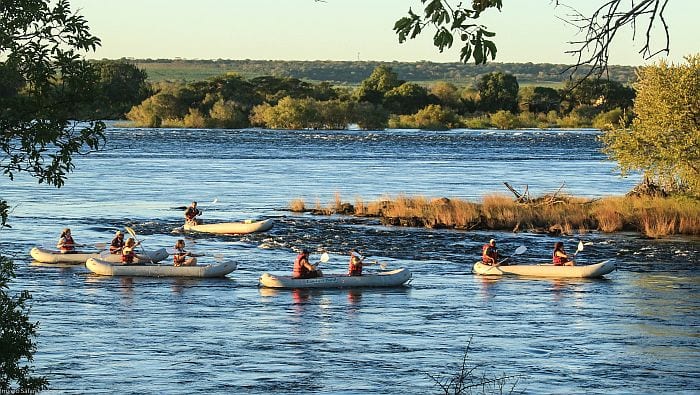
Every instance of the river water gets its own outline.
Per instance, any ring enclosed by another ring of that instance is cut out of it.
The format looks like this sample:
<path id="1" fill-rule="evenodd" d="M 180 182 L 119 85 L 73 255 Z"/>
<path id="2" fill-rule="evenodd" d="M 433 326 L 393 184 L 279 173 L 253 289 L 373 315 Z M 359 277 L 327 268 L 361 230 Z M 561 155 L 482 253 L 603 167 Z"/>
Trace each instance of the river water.
<path id="1" fill-rule="evenodd" d="M 301 198 L 309 206 L 329 204 L 337 193 L 350 202 L 403 194 L 474 199 L 493 192 L 509 194 L 503 181 L 537 195 L 559 189 L 574 195 L 596 197 L 627 192 L 636 180 L 619 178 L 601 153 L 596 131 L 385 131 L 156 130 L 109 127 L 105 151 L 75 158 L 76 170 L 60 190 L 38 184 L 28 177 L 0 178 L 1 196 L 13 206 L 9 229 L 0 231 L 2 253 L 13 257 L 18 266 L 12 289 L 28 289 L 33 295 L 31 319 L 40 322 L 35 365 L 38 373 L 49 377 L 52 393 L 398 393 L 413 394 L 442 393 L 431 377 L 442 381 L 459 372 L 463 356 L 475 376 L 489 379 L 506 376 L 504 388 L 529 393 L 593 394 L 696 393 L 700 387 L 700 269 L 700 241 L 692 238 L 644 239 L 636 234 L 588 233 L 562 239 L 571 251 L 580 239 L 587 243 L 578 263 L 615 258 L 619 269 L 601 280 L 486 279 L 470 273 L 485 241 L 495 236 L 504 252 L 526 245 L 520 263 L 546 259 L 556 238 L 540 234 L 441 230 L 383 227 L 374 219 L 294 214 L 286 210 L 291 200 Z M 27 252 L 35 245 L 52 245 L 66 225 L 79 243 L 108 242 L 116 229 L 133 226 L 147 248 L 170 247 L 183 236 L 190 248 L 201 252 L 220 253 L 240 267 L 224 279 L 109 278 L 92 275 L 83 267 L 46 267 L 33 264 Z M 326 272 L 346 271 L 349 247 L 360 248 L 391 268 L 408 267 L 414 274 L 409 287 L 395 289 L 272 291 L 256 287 L 261 272 L 290 272 L 295 247 L 331 253 Z M 267 233 L 242 236 L 182 235 L 182 207 L 197 199 L 208 222 L 274 217 L 276 226 Z"/>

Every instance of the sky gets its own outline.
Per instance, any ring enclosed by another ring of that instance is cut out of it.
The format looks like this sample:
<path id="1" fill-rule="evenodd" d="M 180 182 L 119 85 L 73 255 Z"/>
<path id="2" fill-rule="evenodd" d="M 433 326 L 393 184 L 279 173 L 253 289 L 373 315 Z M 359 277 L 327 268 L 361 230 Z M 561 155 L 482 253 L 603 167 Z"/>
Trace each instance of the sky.
<path id="1" fill-rule="evenodd" d="M 320 2 L 311 0 L 70 0 L 71 7 L 86 18 L 93 34 L 102 39 L 102 46 L 86 57 L 95 59 L 146 58 L 292 60 L 333 60 L 458 62 L 460 42 L 456 39 L 453 48 L 442 53 L 432 44 L 432 32 L 426 30 L 419 38 L 400 44 L 392 28 L 396 20 L 406 15 L 410 6 L 416 12 L 425 8 L 419 0 L 327 0 Z M 560 19 L 571 13 L 564 7 L 555 7 L 552 0 L 505 0 L 502 12 L 490 10 L 478 21 L 497 33 L 495 39 L 498 50 L 496 62 L 573 63 L 575 58 L 564 52 L 575 48 L 566 42 L 582 39 L 577 30 Z M 670 0 L 665 14 L 670 27 L 671 41 L 670 53 L 645 61 L 638 52 L 643 46 L 643 34 L 639 34 L 634 42 L 629 29 L 618 37 L 611 51 L 610 64 L 641 66 L 664 58 L 676 63 L 682 62 L 684 56 L 700 52 L 697 38 L 700 34 L 695 18 L 700 14 L 700 0 Z M 586 11 L 604 0 L 568 0 L 568 4 Z"/>

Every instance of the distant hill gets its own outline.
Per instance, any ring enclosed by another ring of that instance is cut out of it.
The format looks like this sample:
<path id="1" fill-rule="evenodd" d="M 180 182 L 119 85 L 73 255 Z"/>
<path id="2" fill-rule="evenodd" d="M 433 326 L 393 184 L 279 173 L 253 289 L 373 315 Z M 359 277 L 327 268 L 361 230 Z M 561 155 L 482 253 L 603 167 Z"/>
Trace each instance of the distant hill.
<path id="1" fill-rule="evenodd" d="M 133 63 L 147 72 L 149 81 L 154 82 L 169 80 L 197 81 L 231 72 L 235 72 L 246 78 L 268 75 L 296 78 L 314 82 L 327 81 L 337 85 L 355 86 L 369 76 L 374 68 L 381 64 L 389 66 L 398 74 L 399 78 L 413 82 L 426 84 L 437 81 L 446 81 L 461 86 L 471 86 L 478 76 L 488 73 L 498 71 L 515 75 L 521 85 L 557 86 L 568 79 L 566 71 L 567 65 L 542 63 L 489 63 L 485 65 L 478 65 L 458 63 L 414 62 L 342 61 L 292 61 L 270 60 L 223 60 L 145 59 L 123 59 Z M 630 66 L 609 66 L 609 79 L 625 83 L 633 82 L 635 78 L 635 68 Z"/>

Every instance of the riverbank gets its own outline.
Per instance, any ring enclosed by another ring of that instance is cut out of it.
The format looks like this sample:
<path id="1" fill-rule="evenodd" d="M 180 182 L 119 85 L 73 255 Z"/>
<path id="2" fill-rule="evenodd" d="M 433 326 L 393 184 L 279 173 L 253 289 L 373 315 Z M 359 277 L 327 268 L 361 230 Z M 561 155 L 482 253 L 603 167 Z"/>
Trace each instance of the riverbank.
<path id="1" fill-rule="evenodd" d="M 478 202 L 446 197 L 432 198 L 421 196 L 389 196 L 368 202 L 357 196 L 352 203 L 343 201 L 340 194 L 336 194 L 335 199 L 324 206 L 319 200 L 309 208 L 302 198 L 290 201 L 290 210 L 294 212 L 309 212 L 321 215 L 339 214 L 379 218 L 384 225 L 472 230 L 496 230 L 518 232 L 524 231 L 537 233 L 568 234 L 598 231 L 606 232 L 635 231 L 651 238 L 658 238 L 674 234 L 689 235 L 700 235 L 700 200 L 684 197 L 640 197 L 614 196 L 597 199 L 589 199 L 564 195 L 560 196 L 544 196 L 525 203 L 519 203 L 508 196 L 497 194 L 487 195 Z"/>

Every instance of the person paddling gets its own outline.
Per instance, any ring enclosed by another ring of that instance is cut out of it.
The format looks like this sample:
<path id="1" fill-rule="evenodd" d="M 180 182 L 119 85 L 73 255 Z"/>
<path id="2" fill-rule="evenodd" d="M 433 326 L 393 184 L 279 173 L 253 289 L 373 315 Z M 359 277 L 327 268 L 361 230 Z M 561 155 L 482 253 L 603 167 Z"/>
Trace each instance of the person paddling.
<path id="1" fill-rule="evenodd" d="M 563 246 L 563 242 L 560 241 L 555 243 L 554 249 L 552 255 L 552 261 L 555 266 L 573 266 L 576 264 L 571 257 L 564 251 Z"/>
<path id="2" fill-rule="evenodd" d="M 62 232 L 58 241 L 57 246 L 61 253 L 76 253 L 76 244 L 71 234 L 71 230 L 69 228 L 65 228 Z"/>
<path id="3" fill-rule="evenodd" d="M 125 243 L 124 238 L 124 234 L 120 231 L 116 231 L 115 236 L 112 240 L 110 245 L 109 250 L 111 254 L 117 254 L 121 253 L 123 247 L 124 247 Z"/>
<path id="4" fill-rule="evenodd" d="M 293 271 L 292 277 L 301 279 L 321 277 L 323 273 L 317 267 L 311 264 L 308 259 L 309 257 L 309 250 L 303 249 L 297 256 L 294 262 Z"/>
<path id="5" fill-rule="evenodd" d="M 363 258 L 354 251 L 356 250 L 350 250 L 350 259 L 348 271 L 348 276 L 361 276 L 363 267 Z"/>
<path id="6" fill-rule="evenodd" d="M 136 256 L 134 249 L 140 242 L 137 243 L 134 239 L 130 237 L 126 241 L 121 251 L 121 260 L 122 264 L 126 265 L 130 265 L 134 264 L 134 260 Z"/>
<path id="7" fill-rule="evenodd" d="M 193 201 L 190 206 L 186 209 L 184 214 L 185 218 L 187 224 L 196 225 L 201 224 L 201 220 L 199 220 L 195 217 L 202 215 L 202 211 L 197 208 L 197 202 Z"/>
<path id="8" fill-rule="evenodd" d="M 495 239 L 491 239 L 489 243 L 482 245 L 482 262 L 488 265 L 495 266 L 500 265 L 498 261 L 500 257 L 499 253 L 497 248 Z"/>
<path id="9" fill-rule="evenodd" d="M 175 246 L 175 252 L 173 255 L 173 266 L 196 266 L 197 262 L 196 254 L 185 250 L 185 241 L 182 239 L 177 239 Z"/>

